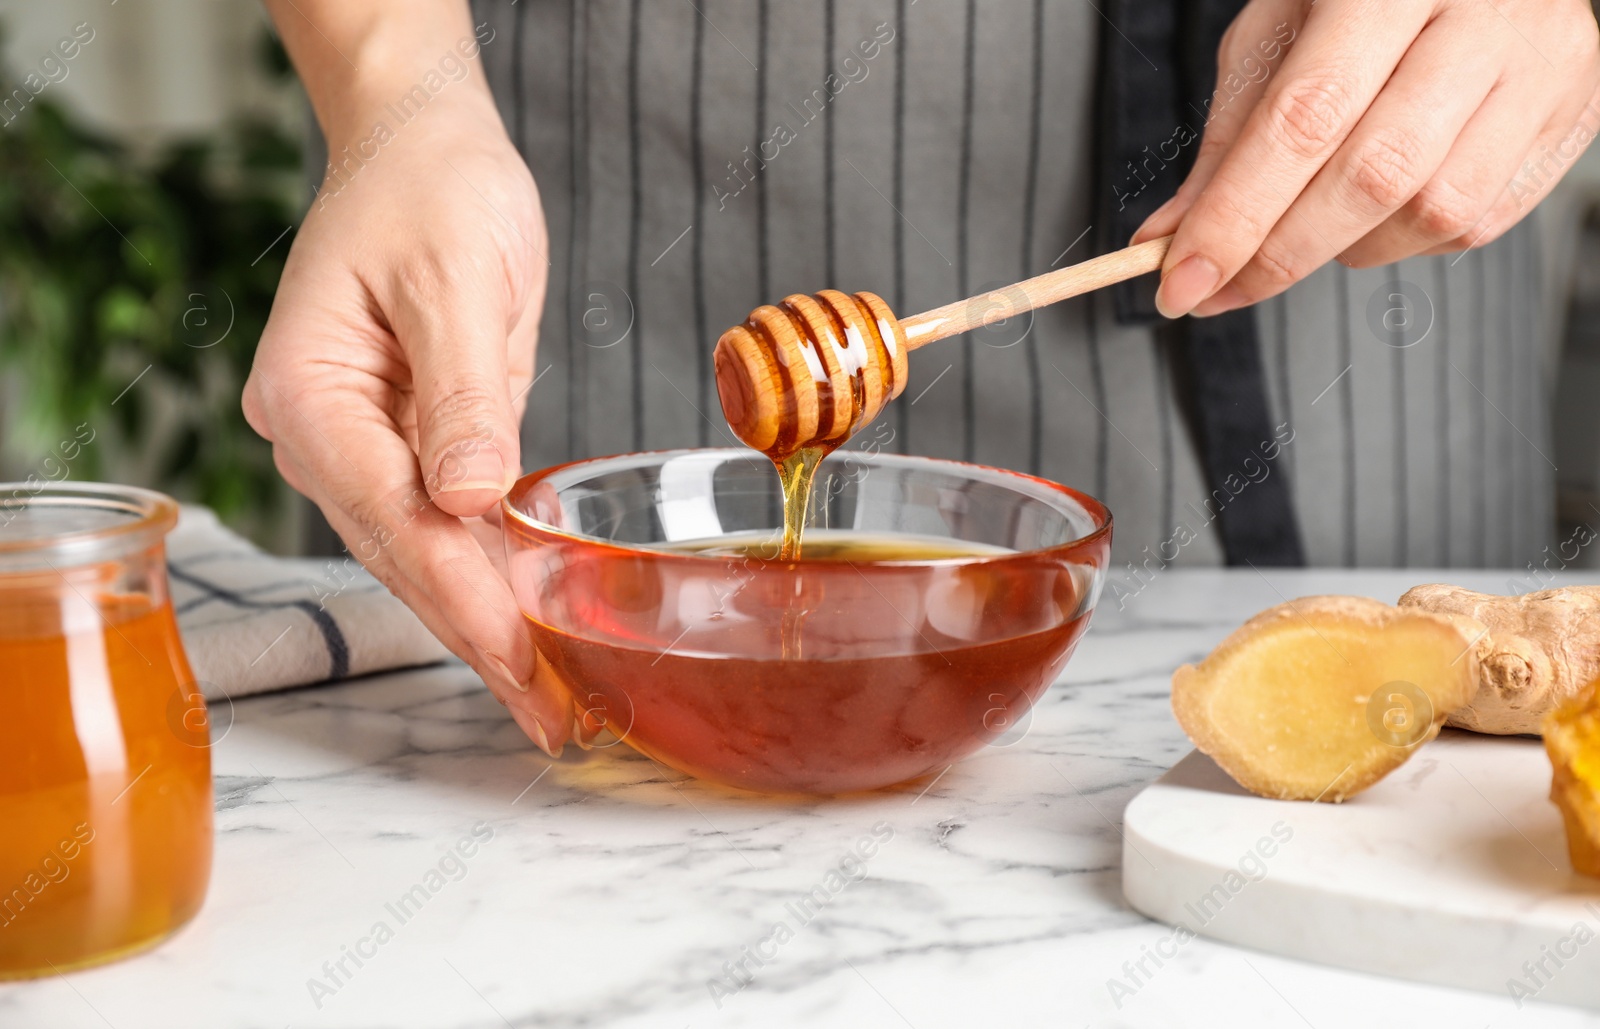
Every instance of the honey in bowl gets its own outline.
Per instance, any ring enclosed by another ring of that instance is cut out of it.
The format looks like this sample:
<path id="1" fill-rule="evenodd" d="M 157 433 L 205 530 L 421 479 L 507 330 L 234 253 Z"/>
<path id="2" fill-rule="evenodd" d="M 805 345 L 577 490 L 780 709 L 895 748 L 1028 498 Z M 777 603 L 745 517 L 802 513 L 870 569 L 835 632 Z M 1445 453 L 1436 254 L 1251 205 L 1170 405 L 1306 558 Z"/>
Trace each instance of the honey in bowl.
<path id="1" fill-rule="evenodd" d="M 823 470 L 801 561 L 777 558 L 781 508 L 770 462 L 746 450 L 660 452 L 580 462 L 524 477 L 506 500 L 507 545 L 512 586 L 540 651 L 569 686 L 579 707 L 629 745 L 672 767 L 709 781 L 769 792 L 839 793 L 880 787 L 929 774 L 994 740 L 1013 737 L 1032 705 L 1060 672 L 1086 626 L 1109 558 L 1109 516 L 1095 501 L 1040 479 L 976 466 L 896 455 L 854 456 L 856 471 Z"/>
<path id="2" fill-rule="evenodd" d="M 568 682 L 586 684 L 580 701 L 635 747 L 693 775 L 759 790 L 838 793 L 898 782 L 944 766 L 1014 726 L 1060 671 L 1088 620 L 1073 577 L 1020 554 L 987 568 L 962 559 L 999 556 L 998 548 L 925 538 L 812 533 L 805 560 L 791 570 L 792 598 L 766 598 L 793 620 L 722 617 L 668 604 L 661 577 L 652 567 L 620 555 L 576 568 L 565 589 L 597 591 L 613 603 L 597 607 L 584 638 L 532 623 L 536 644 Z M 679 552 L 762 560 L 775 546 L 768 540 L 698 542 L 670 548 Z M 874 621 L 910 626 L 921 646 L 910 650 L 862 648 Z M 662 650 L 635 635 L 634 616 L 647 610 L 654 622 L 650 639 L 670 632 L 679 642 Z M 904 567 L 865 585 L 858 562 L 908 562 Z"/>
<path id="3" fill-rule="evenodd" d="M 161 540 L 177 514 L 171 501 L 137 490 L 52 487 L 48 491 L 14 490 L 0 505 L 0 687 L 6 710 L 0 731 L 0 979 L 56 974 L 139 950 L 158 942 L 195 915 L 207 890 L 212 848 L 212 791 L 205 712 L 182 649 L 166 587 Z"/>

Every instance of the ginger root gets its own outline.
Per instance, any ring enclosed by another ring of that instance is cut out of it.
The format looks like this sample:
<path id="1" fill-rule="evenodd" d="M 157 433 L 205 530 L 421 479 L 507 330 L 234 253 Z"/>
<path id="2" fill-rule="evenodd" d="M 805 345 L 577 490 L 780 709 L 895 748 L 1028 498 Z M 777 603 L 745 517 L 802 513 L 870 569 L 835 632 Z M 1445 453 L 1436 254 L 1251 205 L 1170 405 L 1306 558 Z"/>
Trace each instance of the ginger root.
<path id="1" fill-rule="evenodd" d="M 1447 715 L 1468 703 L 1477 688 L 1478 670 L 1472 644 L 1475 626 L 1467 620 L 1357 597 L 1323 596 L 1296 600 L 1262 612 L 1233 633 L 1199 664 L 1179 667 L 1172 681 L 1172 704 L 1176 718 L 1191 740 L 1239 783 L 1258 795 L 1280 799 L 1341 801 L 1365 789 L 1405 762 L 1420 744 L 1436 736 Z"/>
<path id="2" fill-rule="evenodd" d="M 1550 798 L 1562 812 L 1572 866 L 1581 874 L 1600 877 L 1600 683 L 1595 683 L 1577 697 L 1568 701 L 1547 716 L 1543 724 L 1544 742 L 1554 768 Z"/>
<path id="3" fill-rule="evenodd" d="M 1451 715 L 1448 725 L 1483 733 L 1496 734 L 1540 733 L 1544 718 L 1600 675 L 1600 587 L 1571 587 L 1547 590 L 1516 597 L 1492 596 L 1449 585 L 1421 585 L 1410 590 L 1398 600 L 1402 608 L 1463 616 L 1480 623 L 1474 648 L 1480 671 L 1476 693 L 1469 705 Z"/>

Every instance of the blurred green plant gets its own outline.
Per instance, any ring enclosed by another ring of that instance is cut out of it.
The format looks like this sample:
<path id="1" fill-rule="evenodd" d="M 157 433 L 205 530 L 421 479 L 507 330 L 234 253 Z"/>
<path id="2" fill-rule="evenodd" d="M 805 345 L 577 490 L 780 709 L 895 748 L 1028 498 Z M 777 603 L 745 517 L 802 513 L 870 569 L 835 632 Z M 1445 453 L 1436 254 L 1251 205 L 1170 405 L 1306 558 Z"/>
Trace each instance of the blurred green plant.
<path id="1" fill-rule="evenodd" d="M 282 129 L 265 121 L 243 120 L 212 136 L 163 145 L 148 155 L 91 130 L 44 90 L 9 124 L 0 124 L 0 376 L 13 386 L 4 410 L 4 446 L 29 471 L 81 425 L 124 446 L 86 446 L 71 462 L 71 479 L 148 480 L 142 483 L 211 506 L 225 519 L 257 537 L 270 530 L 284 509 L 288 491 L 273 466 L 269 445 L 256 436 L 242 416 L 238 399 L 289 248 L 283 233 L 298 221 L 302 166 L 299 147 Z M 271 37 L 263 42 L 263 59 L 276 77 L 287 73 L 287 62 Z M 0 68 L 0 96 L 10 96 L 18 81 Z"/>

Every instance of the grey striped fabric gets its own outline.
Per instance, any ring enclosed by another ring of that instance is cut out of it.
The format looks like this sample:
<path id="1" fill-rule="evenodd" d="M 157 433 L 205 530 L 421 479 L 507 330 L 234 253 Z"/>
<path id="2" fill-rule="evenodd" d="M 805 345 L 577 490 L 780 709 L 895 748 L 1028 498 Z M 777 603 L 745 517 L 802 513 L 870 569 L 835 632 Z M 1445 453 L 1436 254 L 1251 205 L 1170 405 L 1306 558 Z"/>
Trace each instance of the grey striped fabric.
<path id="1" fill-rule="evenodd" d="M 526 467 L 636 449 L 731 443 L 716 402 L 708 358 L 717 335 L 760 303 L 825 287 L 878 292 L 904 315 L 1092 256 L 1093 125 L 1098 15 L 1094 5 L 1014 0 L 479 0 L 473 13 L 496 30 L 482 57 L 509 129 L 539 182 L 552 239 L 550 291 L 524 439 Z M 1333 265 L 1258 310 L 1275 418 L 1293 438 L 1269 473 L 1290 476 L 1309 561 L 1329 565 L 1525 565 L 1553 536 L 1553 483 L 1547 409 L 1537 368 L 1543 325 L 1531 224 L 1483 250 L 1362 272 Z M 1160 330 L 1117 326 L 1105 297 L 1087 297 L 918 352 L 907 392 L 864 437 L 899 450 L 1025 469 L 1090 491 L 1114 509 L 1118 563 L 1217 563 L 1221 556 L 1184 403 Z M 1416 324 L 1400 336 L 1385 324 L 1402 302 Z"/>

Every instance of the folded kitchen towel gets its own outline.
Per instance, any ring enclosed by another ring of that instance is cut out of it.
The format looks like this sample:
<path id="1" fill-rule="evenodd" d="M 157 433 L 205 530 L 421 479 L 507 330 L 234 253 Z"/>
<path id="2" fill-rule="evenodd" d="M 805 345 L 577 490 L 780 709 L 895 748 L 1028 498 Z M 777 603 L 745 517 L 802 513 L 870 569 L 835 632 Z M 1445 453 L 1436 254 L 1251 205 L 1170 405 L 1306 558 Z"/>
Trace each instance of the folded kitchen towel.
<path id="1" fill-rule="evenodd" d="M 271 556 L 223 526 L 209 509 L 184 505 L 177 526 L 166 540 L 172 597 L 185 647 L 202 692 L 209 698 L 242 696 L 440 661 L 449 654 L 401 601 L 350 558 L 290 559 Z"/>

